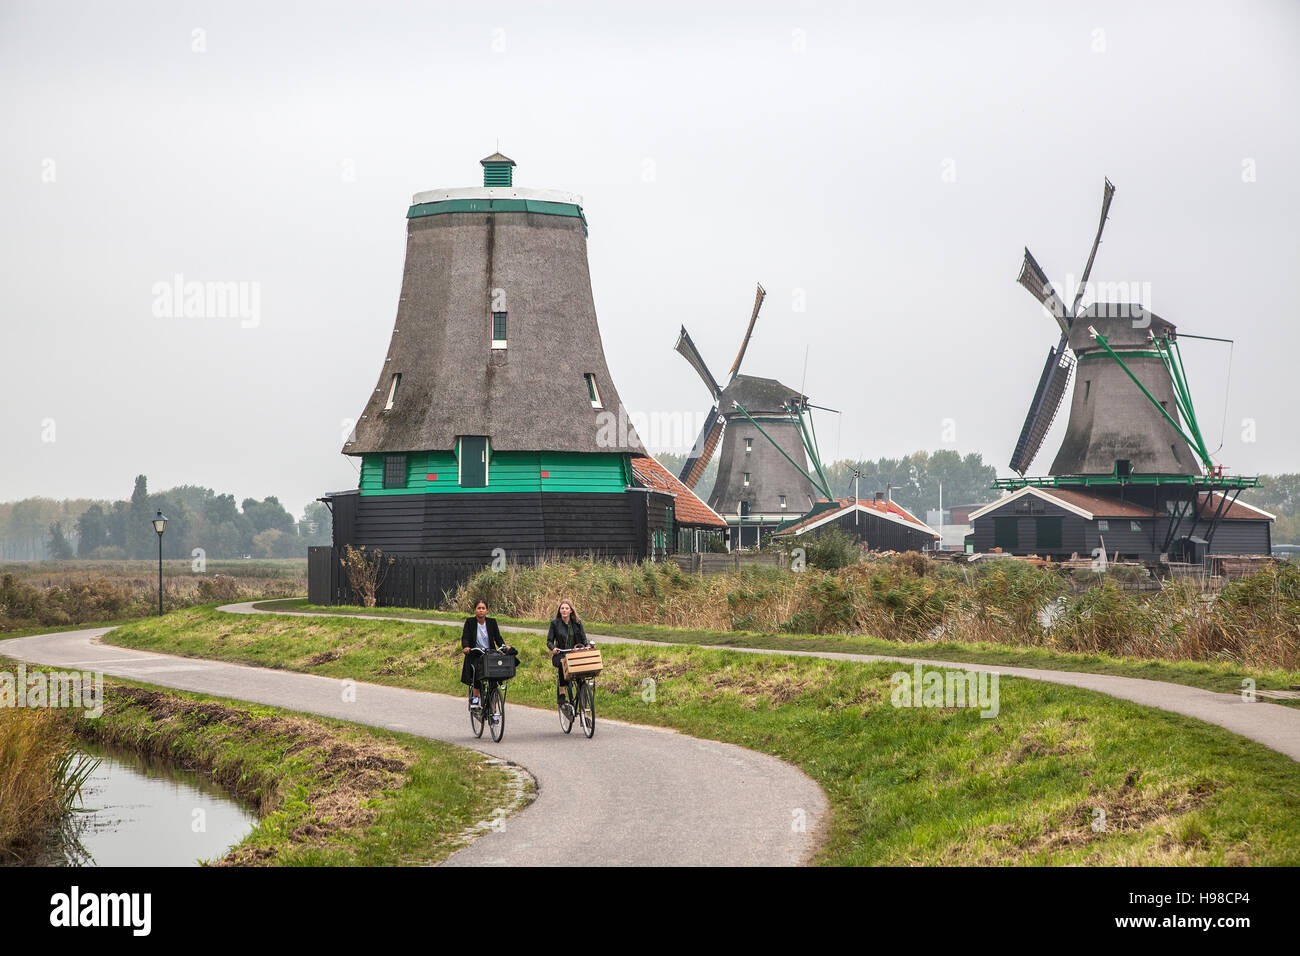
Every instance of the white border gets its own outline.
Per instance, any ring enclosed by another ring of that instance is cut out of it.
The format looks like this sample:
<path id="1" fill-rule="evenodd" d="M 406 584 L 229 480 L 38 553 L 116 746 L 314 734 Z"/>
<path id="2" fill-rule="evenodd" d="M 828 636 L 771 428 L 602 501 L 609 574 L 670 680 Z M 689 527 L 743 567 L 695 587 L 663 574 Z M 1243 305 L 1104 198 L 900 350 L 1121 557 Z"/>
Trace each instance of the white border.
<path id="1" fill-rule="evenodd" d="M 582 199 L 581 195 L 555 190 L 512 187 L 485 187 L 439 188 L 415 193 L 412 198 L 412 205 L 460 199 L 520 199 L 562 203 L 582 206 Z"/>

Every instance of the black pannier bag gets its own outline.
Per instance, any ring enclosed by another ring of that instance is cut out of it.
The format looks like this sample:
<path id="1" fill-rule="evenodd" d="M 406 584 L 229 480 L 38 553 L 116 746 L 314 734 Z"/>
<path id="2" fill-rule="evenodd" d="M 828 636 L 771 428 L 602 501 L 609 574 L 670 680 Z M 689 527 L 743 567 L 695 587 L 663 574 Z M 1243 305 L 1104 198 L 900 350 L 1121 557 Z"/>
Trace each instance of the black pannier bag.
<path id="1" fill-rule="evenodd" d="M 504 680 L 513 678 L 515 675 L 517 660 L 515 656 L 506 654 L 498 650 L 486 651 L 483 660 L 483 670 L 485 679 Z"/>

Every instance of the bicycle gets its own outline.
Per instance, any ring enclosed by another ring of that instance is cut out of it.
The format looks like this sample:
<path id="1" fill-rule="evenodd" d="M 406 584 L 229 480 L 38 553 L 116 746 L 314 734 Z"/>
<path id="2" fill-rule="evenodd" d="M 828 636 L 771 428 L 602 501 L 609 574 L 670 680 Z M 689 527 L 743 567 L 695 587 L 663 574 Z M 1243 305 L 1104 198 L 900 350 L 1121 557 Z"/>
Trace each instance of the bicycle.
<path id="1" fill-rule="evenodd" d="M 570 734 L 576 716 L 588 740 L 593 737 L 595 729 L 594 690 L 595 677 L 574 677 L 568 681 L 565 688 L 566 700 L 557 706 L 561 728 L 565 734 Z M 573 650 L 586 649 L 595 645 L 590 644 L 582 647 L 556 649 L 563 656 Z"/>
<path id="2" fill-rule="evenodd" d="M 482 685 L 478 690 L 479 706 L 474 705 L 476 687 L 472 684 L 468 689 L 468 705 L 471 727 L 476 737 L 481 738 L 485 726 L 489 727 L 491 739 L 495 742 L 500 742 L 504 734 L 505 718 L 504 704 L 508 678 L 501 679 L 485 677 L 477 682 Z M 479 648 L 474 648 L 470 652 L 478 654 L 481 660 L 485 653 Z"/>

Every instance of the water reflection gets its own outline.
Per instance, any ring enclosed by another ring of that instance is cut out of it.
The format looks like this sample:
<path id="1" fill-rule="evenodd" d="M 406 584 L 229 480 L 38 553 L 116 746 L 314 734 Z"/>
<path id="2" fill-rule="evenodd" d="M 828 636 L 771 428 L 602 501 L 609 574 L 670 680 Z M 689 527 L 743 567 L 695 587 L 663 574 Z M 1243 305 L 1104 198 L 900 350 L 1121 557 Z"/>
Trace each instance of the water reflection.
<path id="1" fill-rule="evenodd" d="M 83 786 L 83 809 L 70 815 L 59 834 L 58 845 L 39 863 L 54 866 L 191 866 L 202 860 L 216 860 L 251 831 L 257 817 L 205 776 L 146 759 L 133 752 L 83 745 L 81 749 L 101 762 Z"/>

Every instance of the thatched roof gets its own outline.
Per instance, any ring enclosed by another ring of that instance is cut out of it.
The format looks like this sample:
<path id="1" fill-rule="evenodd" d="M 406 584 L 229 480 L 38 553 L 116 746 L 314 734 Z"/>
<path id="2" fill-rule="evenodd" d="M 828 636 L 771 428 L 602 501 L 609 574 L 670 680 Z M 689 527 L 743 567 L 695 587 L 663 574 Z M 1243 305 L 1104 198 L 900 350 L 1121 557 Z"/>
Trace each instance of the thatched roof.
<path id="1" fill-rule="evenodd" d="M 630 424 L 605 362 L 591 288 L 583 219 L 528 211 L 459 211 L 409 219 L 407 252 L 395 327 L 379 377 L 343 453 L 451 449 L 459 435 L 487 435 L 496 451 L 645 452 Z M 507 312 L 507 349 L 492 349 L 493 311 Z M 584 376 L 592 373 L 603 408 L 593 408 Z M 394 373 L 402 374 L 392 410 L 385 409 Z"/>

